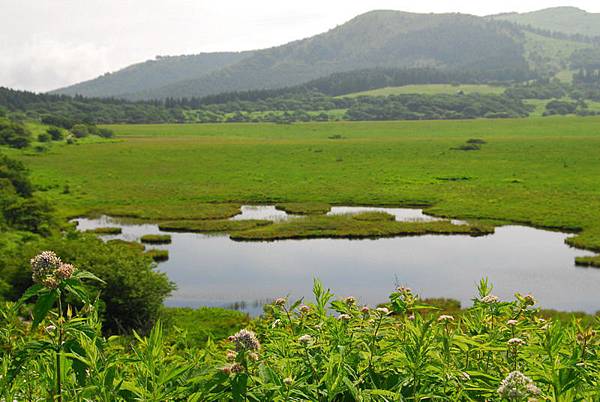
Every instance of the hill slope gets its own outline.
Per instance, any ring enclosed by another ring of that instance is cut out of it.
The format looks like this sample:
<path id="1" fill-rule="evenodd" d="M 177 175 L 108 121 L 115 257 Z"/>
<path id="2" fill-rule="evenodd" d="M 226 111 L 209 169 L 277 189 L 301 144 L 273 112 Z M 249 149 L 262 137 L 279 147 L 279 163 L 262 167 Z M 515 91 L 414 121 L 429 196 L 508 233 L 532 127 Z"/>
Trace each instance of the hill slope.
<path id="1" fill-rule="evenodd" d="M 154 98 L 204 96 L 229 91 L 278 88 L 298 84 L 334 73 L 374 67 L 405 67 L 430 66 L 445 69 L 527 69 L 527 64 L 524 55 L 520 31 L 516 28 L 475 16 L 456 14 L 415 14 L 396 11 L 374 11 L 362 15 L 326 33 L 277 47 L 255 51 L 238 61 L 208 73 L 203 70 L 199 77 L 180 76 L 178 81 L 175 73 L 171 73 L 172 82 L 164 84 L 164 80 L 143 88 L 142 81 L 136 90 L 124 93 L 121 85 L 116 85 L 110 75 L 103 80 L 94 80 L 94 86 L 81 84 L 56 91 L 69 94 L 77 93 L 87 96 L 123 96 L 129 99 L 150 99 Z M 138 73 L 148 67 L 141 63 L 138 67 Z M 122 74 L 118 77 L 124 79 L 126 75 Z"/>
<path id="2" fill-rule="evenodd" d="M 249 56 L 252 52 L 225 52 L 221 53 L 205 53 L 194 55 L 160 57 L 130 66 L 115 72 L 105 74 L 95 79 L 52 91 L 52 93 L 58 94 L 75 95 L 79 94 L 88 97 L 125 97 L 129 94 L 157 88 L 184 80 L 195 79 L 219 70 L 229 65 L 234 64 Z"/>
<path id="3" fill-rule="evenodd" d="M 540 29 L 568 34 L 572 35 L 577 34 L 589 36 L 600 36 L 600 13 L 589 13 L 583 10 L 573 7 L 557 7 L 526 13 L 514 13 L 491 16 L 491 19 L 504 20 L 523 25 L 529 25 L 535 28 Z"/>

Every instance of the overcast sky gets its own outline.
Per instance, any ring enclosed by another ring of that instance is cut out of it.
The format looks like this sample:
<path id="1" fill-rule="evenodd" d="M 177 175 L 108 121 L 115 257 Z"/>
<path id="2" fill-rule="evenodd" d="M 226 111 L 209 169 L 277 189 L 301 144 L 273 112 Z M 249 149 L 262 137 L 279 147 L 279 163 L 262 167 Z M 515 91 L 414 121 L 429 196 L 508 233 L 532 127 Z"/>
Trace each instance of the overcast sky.
<path id="1" fill-rule="evenodd" d="M 11 0 L 0 0 L 0 86 L 39 91 L 44 91 L 93 78 L 107 71 L 114 71 L 133 63 L 153 58 L 157 55 L 174 55 L 227 50 L 243 50 L 270 47 L 323 32 L 345 22 L 358 14 L 375 9 L 391 9 L 416 12 L 460 12 L 481 15 L 513 11 L 521 12 L 562 5 L 576 6 L 591 12 L 600 12 L 600 0 L 511 0 L 497 1 L 475 0 L 265 0 Z"/>

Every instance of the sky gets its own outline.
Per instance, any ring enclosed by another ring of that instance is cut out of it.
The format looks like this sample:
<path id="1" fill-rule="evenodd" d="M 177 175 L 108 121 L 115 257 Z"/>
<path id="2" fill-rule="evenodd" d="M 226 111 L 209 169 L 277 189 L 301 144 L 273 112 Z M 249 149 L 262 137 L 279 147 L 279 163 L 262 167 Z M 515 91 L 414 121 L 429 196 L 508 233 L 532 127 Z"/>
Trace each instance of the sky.
<path id="1" fill-rule="evenodd" d="M 495 1 L 473 0 L 293 0 L 49 0 L 0 0 L 0 86 L 41 92 L 72 84 L 162 55 L 194 54 L 203 52 L 247 50 L 275 46 L 324 32 L 362 13 L 376 9 L 388 9 L 415 12 L 458 12 L 481 15 L 515 11 L 523 12 L 558 6 L 575 6 L 590 12 L 600 12 L 600 0 L 511 0 Z"/>

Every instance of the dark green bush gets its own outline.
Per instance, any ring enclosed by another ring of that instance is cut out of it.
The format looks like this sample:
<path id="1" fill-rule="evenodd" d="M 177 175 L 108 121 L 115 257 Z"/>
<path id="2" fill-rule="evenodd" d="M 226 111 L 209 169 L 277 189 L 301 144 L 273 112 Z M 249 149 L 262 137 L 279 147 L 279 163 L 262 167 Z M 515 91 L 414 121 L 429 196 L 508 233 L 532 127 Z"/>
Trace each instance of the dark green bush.
<path id="1" fill-rule="evenodd" d="M 56 127 L 49 127 L 46 132 L 50 135 L 53 141 L 57 141 L 62 140 L 64 136 L 62 131 L 60 128 Z"/>
<path id="2" fill-rule="evenodd" d="M 97 131 L 97 135 L 103 138 L 112 138 L 114 137 L 114 133 L 112 130 L 104 128 L 99 128 Z"/>
<path id="3" fill-rule="evenodd" d="M 10 250 L 0 250 L 1 256 L 0 275 L 13 287 L 7 296 L 16 300 L 31 284 L 31 270 L 29 262 L 32 257 L 45 250 L 54 250 L 59 257 L 91 272 L 106 282 L 99 290 L 98 294 L 103 305 L 104 328 L 107 333 L 125 333 L 135 330 L 144 332 L 150 329 L 157 319 L 164 300 L 175 287 L 164 273 L 157 272 L 151 259 L 141 253 L 139 249 L 124 246 L 120 244 L 107 244 L 93 236 L 76 232 L 71 232 L 65 237 L 54 236 L 30 241 Z"/>
<path id="4" fill-rule="evenodd" d="M 88 126 L 87 126 L 83 124 L 77 124 L 72 127 L 70 131 L 77 138 L 82 138 L 88 136 L 90 133 Z"/>
<path id="5" fill-rule="evenodd" d="M 48 142 L 52 141 L 52 137 L 50 134 L 46 133 L 40 133 L 38 136 L 38 141 L 41 142 Z"/>
<path id="6" fill-rule="evenodd" d="M 31 142 L 31 133 L 22 123 L 14 122 L 4 118 L 0 118 L 0 145 L 7 145 L 13 148 L 26 148 Z"/>

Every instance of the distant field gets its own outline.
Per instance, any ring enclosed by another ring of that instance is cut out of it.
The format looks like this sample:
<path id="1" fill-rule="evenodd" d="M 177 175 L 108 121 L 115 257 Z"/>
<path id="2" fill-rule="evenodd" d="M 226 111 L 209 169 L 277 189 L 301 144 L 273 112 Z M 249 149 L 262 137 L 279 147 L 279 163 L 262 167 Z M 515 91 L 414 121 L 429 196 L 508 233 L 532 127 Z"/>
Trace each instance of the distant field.
<path id="1" fill-rule="evenodd" d="M 32 172 L 34 180 L 66 215 L 94 212 L 115 213 L 157 218 L 226 216 L 232 214 L 240 203 L 321 202 L 336 204 L 430 205 L 430 212 L 460 218 L 502 219 L 549 227 L 586 229 L 579 239 L 581 245 L 600 248 L 600 118 L 554 117 L 505 120 L 384 122 L 345 122 L 294 124 L 126 125 L 109 126 L 118 134 L 117 141 L 55 146 L 45 154 L 10 152 L 25 162 Z M 486 140 L 479 151 L 453 150 L 472 138 Z"/>
<path id="2" fill-rule="evenodd" d="M 382 96 L 408 94 L 424 94 L 428 95 L 447 94 L 455 94 L 461 91 L 464 93 L 501 94 L 505 91 L 505 87 L 486 85 L 458 85 L 458 86 L 447 84 L 426 84 L 422 85 L 411 85 L 396 87 L 389 87 L 343 95 L 345 97 L 370 96 Z"/>
<path id="3" fill-rule="evenodd" d="M 535 107 L 534 111 L 530 113 L 530 117 L 541 117 L 546 109 L 546 105 L 552 100 L 536 99 L 525 99 L 524 102 Z M 596 112 L 600 112 L 600 102 L 596 102 L 587 100 L 585 102 L 588 106 L 588 110 Z M 566 98 L 564 100 L 572 102 L 572 99 Z"/>

